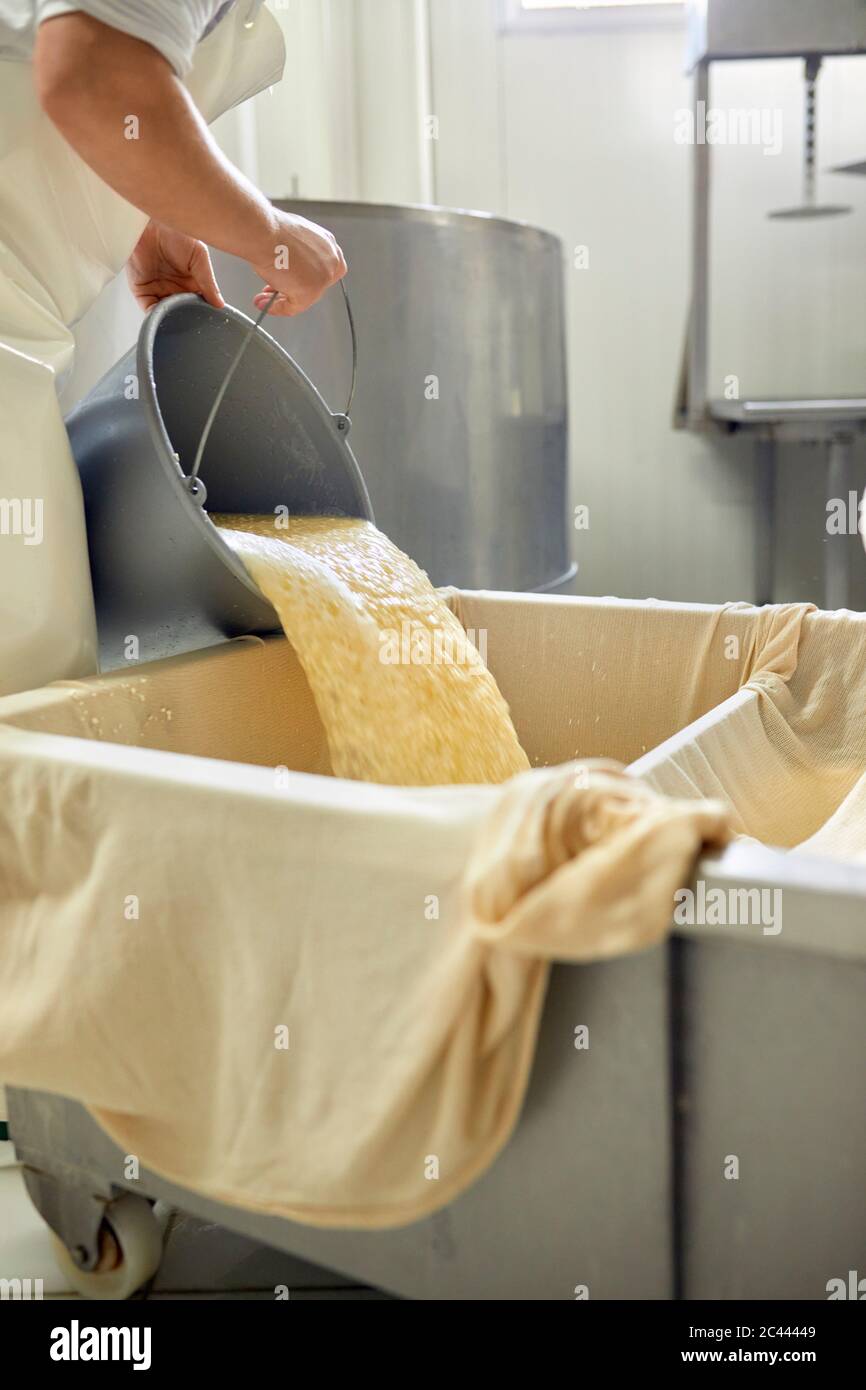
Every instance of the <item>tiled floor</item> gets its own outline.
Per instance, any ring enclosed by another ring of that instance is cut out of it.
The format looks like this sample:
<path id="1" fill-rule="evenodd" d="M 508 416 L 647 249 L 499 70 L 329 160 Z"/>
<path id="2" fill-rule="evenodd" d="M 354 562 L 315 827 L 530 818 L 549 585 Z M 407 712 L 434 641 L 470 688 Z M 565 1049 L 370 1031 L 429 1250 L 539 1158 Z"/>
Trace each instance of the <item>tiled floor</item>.
<path id="1" fill-rule="evenodd" d="M 173 1224 L 160 1271 L 148 1296 L 152 1298 L 273 1299 L 276 1285 L 288 1287 L 291 1299 L 379 1300 L 388 1297 L 374 1290 L 359 1288 L 335 1274 L 261 1246 L 231 1232 L 181 1216 Z M 0 1143 L 0 1279 L 42 1279 L 45 1298 L 72 1298 L 52 1251 L 51 1235 L 27 1196 L 20 1169 L 14 1165 L 11 1145 Z"/>

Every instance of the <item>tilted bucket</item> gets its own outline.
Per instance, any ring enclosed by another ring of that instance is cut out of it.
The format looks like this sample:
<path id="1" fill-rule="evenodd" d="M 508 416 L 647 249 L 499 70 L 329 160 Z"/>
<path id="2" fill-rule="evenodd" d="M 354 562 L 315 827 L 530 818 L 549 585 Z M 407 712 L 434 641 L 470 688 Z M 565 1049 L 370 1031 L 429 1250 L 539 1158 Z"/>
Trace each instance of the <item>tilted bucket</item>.
<path id="1" fill-rule="evenodd" d="M 145 661 L 209 646 L 234 636 L 280 630 L 277 616 L 206 513 L 273 513 L 282 506 L 295 515 L 345 515 L 373 519 L 366 487 L 347 440 L 349 418 L 331 411 L 306 375 L 274 340 L 260 329 L 252 335 L 214 420 L 200 467 L 201 488 L 188 478 L 208 414 L 252 322 L 230 307 L 218 311 L 193 294 L 166 299 L 146 316 L 136 346 L 110 370 L 65 421 L 83 488 L 102 668 L 111 670 L 132 658 Z"/>

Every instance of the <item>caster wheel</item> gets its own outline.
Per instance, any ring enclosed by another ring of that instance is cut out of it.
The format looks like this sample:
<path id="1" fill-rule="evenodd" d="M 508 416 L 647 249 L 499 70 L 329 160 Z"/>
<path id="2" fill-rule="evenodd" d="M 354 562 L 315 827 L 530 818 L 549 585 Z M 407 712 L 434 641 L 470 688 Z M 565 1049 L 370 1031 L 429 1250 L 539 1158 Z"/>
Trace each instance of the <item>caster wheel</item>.
<path id="1" fill-rule="evenodd" d="M 95 1269 L 86 1271 L 79 1268 L 69 1250 L 56 1236 L 52 1236 L 55 1257 L 71 1289 L 85 1298 L 101 1300 L 126 1300 L 151 1279 L 158 1269 L 162 1254 L 162 1227 L 149 1202 L 134 1194 L 125 1194 L 108 1205 L 100 1232 L 100 1257 Z"/>

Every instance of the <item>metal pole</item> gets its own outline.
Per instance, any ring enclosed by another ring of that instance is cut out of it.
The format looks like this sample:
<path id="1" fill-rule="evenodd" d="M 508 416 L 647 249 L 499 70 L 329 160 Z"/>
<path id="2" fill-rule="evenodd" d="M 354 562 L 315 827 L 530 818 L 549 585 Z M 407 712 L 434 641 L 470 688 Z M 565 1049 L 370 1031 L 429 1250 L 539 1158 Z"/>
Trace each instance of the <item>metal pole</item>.
<path id="1" fill-rule="evenodd" d="M 775 440 L 771 437 L 757 439 L 755 446 L 755 502 L 754 539 L 755 571 L 754 576 L 756 605 L 772 604 L 774 596 L 776 532 L 775 495 L 777 448 Z"/>
<path id="2" fill-rule="evenodd" d="M 825 563 L 824 608 L 829 609 L 848 608 L 850 601 L 850 563 L 851 539 L 846 533 L 839 535 L 827 535 L 825 541 Z M 830 441 L 827 468 L 827 499 L 837 498 L 842 500 L 847 515 L 850 488 L 852 443 L 850 436 L 840 436 Z"/>
<path id="3" fill-rule="evenodd" d="M 694 93 L 695 103 L 695 139 L 693 169 L 692 248 L 692 296 L 689 341 L 689 359 L 687 393 L 688 426 L 698 429 L 705 424 L 708 386 L 709 249 L 710 148 L 706 141 L 706 116 L 709 100 L 709 61 L 705 59 L 699 63 L 695 71 Z"/>

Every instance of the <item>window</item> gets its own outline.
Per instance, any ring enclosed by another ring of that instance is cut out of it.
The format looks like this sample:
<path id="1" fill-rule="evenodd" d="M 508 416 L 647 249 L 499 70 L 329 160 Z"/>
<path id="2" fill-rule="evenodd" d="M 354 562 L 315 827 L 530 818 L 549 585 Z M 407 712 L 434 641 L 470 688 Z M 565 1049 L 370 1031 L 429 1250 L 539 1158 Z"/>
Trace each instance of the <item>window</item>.
<path id="1" fill-rule="evenodd" d="M 654 24 L 683 24 L 685 17 L 686 0 L 500 0 L 502 8 L 502 22 L 505 29 L 511 31 L 539 31 L 549 30 L 607 28 Z"/>

